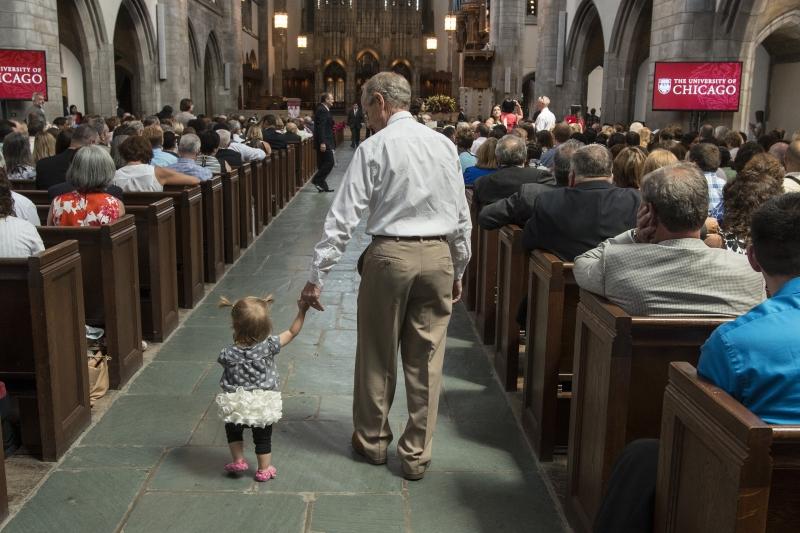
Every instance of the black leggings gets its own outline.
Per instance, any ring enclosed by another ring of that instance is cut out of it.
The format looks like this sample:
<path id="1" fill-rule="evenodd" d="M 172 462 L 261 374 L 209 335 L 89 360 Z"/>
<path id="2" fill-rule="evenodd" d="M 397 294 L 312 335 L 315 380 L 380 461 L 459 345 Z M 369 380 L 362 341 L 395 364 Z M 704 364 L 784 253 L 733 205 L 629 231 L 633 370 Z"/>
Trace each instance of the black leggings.
<path id="1" fill-rule="evenodd" d="M 272 425 L 264 427 L 252 427 L 247 425 L 230 423 L 225 423 L 225 429 L 228 443 L 239 442 L 243 442 L 243 432 L 245 428 L 251 428 L 255 447 L 256 454 L 259 455 L 271 453 L 271 447 Z"/>

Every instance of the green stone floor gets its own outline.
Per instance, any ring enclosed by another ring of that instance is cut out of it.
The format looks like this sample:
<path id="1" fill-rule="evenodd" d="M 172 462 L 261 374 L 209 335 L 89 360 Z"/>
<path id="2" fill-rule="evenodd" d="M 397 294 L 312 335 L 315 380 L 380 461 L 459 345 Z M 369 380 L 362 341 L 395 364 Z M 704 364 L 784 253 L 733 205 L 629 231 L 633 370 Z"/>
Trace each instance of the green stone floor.
<path id="1" fill-rule="evenodd" d="M 252 475 L 230 478 L 221 469 L 229 460 L 224 431 L 213 401 L 222 369 L 214 362 L 221 347 L 232 341 L 227 310 L 215 307 L 220 295 L 233 298 L 270 293 L 275 294 L 274 321 L 277 330 L 286 329 L 296 309 L 296 300 L 306 280 L 313 246 L 320 236 L 323 218 L 333 195 L 319 194 L 308 185 L 257 240 L 163 345 L 155 356 L 54 469 L 4 528 L 5 532 L 147 533 L 256 532 L 554 532 L 568 529 L 515 418 L 462 305 L 456 307 L 449 331 L 439 420 L 435 435 L 432 467 L 421 481 L 407 482 L 402 477 L 393 449 L 387 466 L 365 464 L 350 448 L 352 387 L 356 331 L 357 258 L 368 241 L 361 228 L 327 282 L 323 295 L 324 313 L 311 311 L 301 335 L 278 356 L 284 399 L 284 418 L 274 426 L 273 459 L 279 477 L 266 483 L 253 482 Z M 407 415 L 401 378 L 390 418 L 396 436 L 400 434 Z M 353 151 L 344 149 L 329 181 L 335 188 Z M 248 432 L 244 434 L 251 465 L 256 463 Z"/>

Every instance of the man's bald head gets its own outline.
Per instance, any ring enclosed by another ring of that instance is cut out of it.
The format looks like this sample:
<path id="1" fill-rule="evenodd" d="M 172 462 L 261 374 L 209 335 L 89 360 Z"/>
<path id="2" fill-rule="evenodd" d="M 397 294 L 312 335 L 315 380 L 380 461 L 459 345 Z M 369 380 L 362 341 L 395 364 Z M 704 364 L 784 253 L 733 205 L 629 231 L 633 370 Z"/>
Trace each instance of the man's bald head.
<path id="1" fill-rule="evenodd" d="M 786 150 L 784 157 L 785 168 L 787 172 L 800 172 L 800 140 L 796 141 L 793 141 Z"/>

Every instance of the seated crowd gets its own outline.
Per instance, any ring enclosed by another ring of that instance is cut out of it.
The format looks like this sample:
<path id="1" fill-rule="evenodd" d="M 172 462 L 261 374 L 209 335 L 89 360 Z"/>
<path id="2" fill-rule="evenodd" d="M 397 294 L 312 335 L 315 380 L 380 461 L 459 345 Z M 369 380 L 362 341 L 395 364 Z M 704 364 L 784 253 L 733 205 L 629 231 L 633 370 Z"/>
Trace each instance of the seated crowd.
<path id="1" fill-rule="evenodd" d="M 489 118 L 439 129 L 456 144 L 465 185 L 472 188 L 480 227 L 491 230 L 511 223 L 523 227 L 523 248 L 546 250 L 573 264 L 577 286 L 604 297 L 634 316 L 693 315 L 739 317 L 716 330 L 703 347 L 698 370 L 700 375 L 722 388 L 765 421 L 778 424 L 800 423 L 796 404 L 800 400 L 799 329 L 800 306 L 800 131 L 789 140 L 778 130 L 753 138 L 725 127 L 702 126 L 698 132 L 685 132 L 676 125 L 652 131 L 639 121 L 627 126 L 583 120 L 578 110 L 558 124 L 542 96 L 535 122 L 525 121 L 517 103 L 497 105 Z M 26 257 L 44 248 L 34 226 L 39 220 L 32 203 L 11 190 L 10 180 L 35 179 L 36 189 L 48 190 L 52 201 L 46 223 L 57 226 L 108 225 L 124 214 L 124 191 L 160 191 L 166 185 L 194 184 L 310 136 L 308 121 L 266 114 L 261 121 L 194 116 L 190 100 L 183 100 L 175 117 L 165 108 L 158 116 L 111 118 L 86 116 L 76 129 L 0 120 L 4 169 L 0 171 L 0 257 Z M 620 458 L 596 524 L 597 531 L 647 530 L 654 488 L 653 443 L 636 444 Z"/>

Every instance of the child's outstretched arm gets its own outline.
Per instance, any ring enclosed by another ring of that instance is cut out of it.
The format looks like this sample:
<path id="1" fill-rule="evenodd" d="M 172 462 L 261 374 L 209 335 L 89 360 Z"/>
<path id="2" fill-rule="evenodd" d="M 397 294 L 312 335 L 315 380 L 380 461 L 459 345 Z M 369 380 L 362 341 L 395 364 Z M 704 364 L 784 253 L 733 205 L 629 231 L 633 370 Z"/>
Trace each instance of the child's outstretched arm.
<path id="1" fill-rule="evenodd" d="M 279 336 L 280 346 L 282 347 L 288 344 L 298 335 L 302 328 L 306 314 L 309 308 L 308 304 L 302 300 L 298 300 L 298 313 L 291 325 L 289 329 L 283 332 Z"/>

